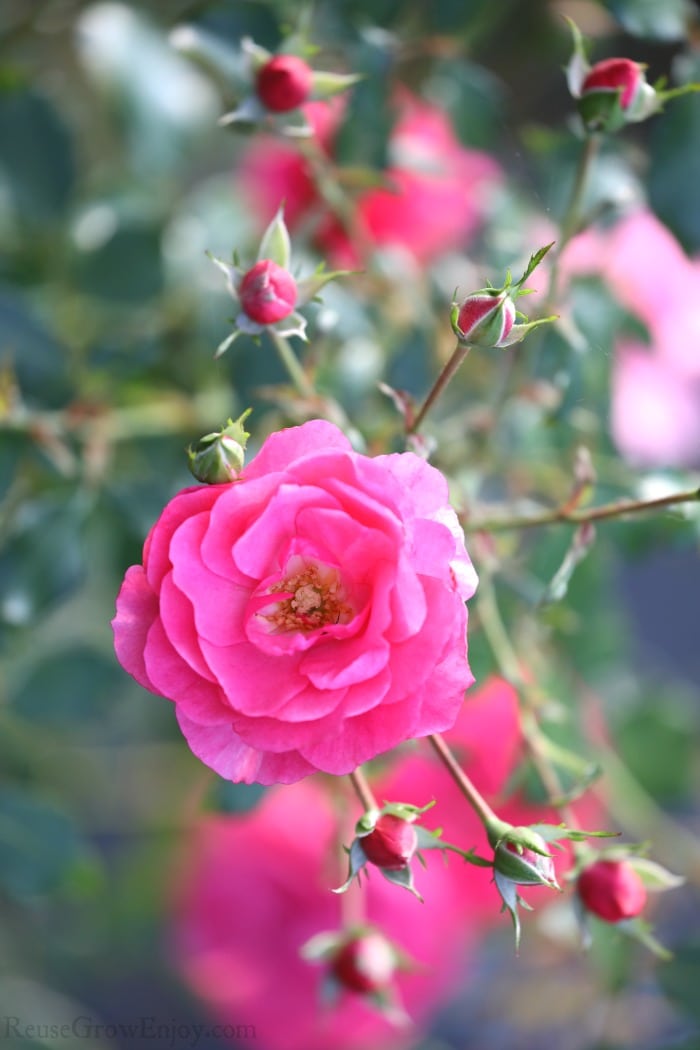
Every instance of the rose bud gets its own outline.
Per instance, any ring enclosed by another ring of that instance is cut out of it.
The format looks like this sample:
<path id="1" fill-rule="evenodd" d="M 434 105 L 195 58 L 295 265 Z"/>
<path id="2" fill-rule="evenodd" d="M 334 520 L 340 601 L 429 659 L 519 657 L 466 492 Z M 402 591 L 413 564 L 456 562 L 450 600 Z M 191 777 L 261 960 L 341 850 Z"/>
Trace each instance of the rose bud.
<path id="1" fill-rule="evenodd" d="M 264 325 L 273 324 L 293 313 L 297 298 L 297 285 L 290 273 L 277 263 L 269 259 L 261 259 L 242 278 L 238 293 L 243 311 L 251 320 Z"/>
<path id="2" fill-rule="evenodd" d="M 495 290 L 491 292 L 487 290 L 475 293 L 467 297 L 460 306 L 456 321 L 456 331 L 461 342 L 485 348 L 497 348 L 504 345 L 513 327 L 516 316 L 515 304 L 506 292 Z"/>
<path id="3" fill-rule="evenodd" d="M 331 974 L 344 987 L 357 992 L 368 994 L 381 992 L 387 989 L 395 973 L 397 960 L 396 953 L 388 941 L 378 932 L 371 931 L 356 934 L 339 948 L 331 962 Z"/>
<path id="4" fill-rule="evenodd" d="M 623 860 L 599 859 L 584 869 L 578 877 L 577 892 L 583 904 L 587 910 L 607 922 L 614 923 L 635 917 L 643 910 L 647 899 L 647 891 L 640 876 L 629 863 Z"/>
<path id="5" fill-rule="evenodd" d="M 313 85 L 313 73 L 310 67 L 299 57 L 289 54 L 281 54 L 271 58 L 259 69 L 256 79 L 256 91 L 259 98 L 268 110 L 275 112 L 286 112 L 297 108 L 308 99 Z"/>
<path id="6" fill-rule="evenodd" d="M 360 839 L 361 847 L 368 861 L 386 871 L 397 871 L 407 867 L 416 851 L 418 843 L 418 837 L 415 827 L 407 820 L 387 812 L 381 816 L 370 833 Z"/>
<path id="7" fill-rule="evenodd" d="M 585 76 L 581 88 L 581 98 L 592 92 L 604 91 L 620 93 L 620 105 L 623 110 L 628 109 L 645 80 L 643 68 L 640 64 L 625 58 L 611 58 L 596 63 Z"/>
<path id="8" fill-rule="evenodd" d="M 554 888 L 558 887 L 553 859 L 550 855 L 545 855 L 525 847 L 518 848 L 515 842 L 505 841 L 497 847 L 494 857 L 494 867 L 497 874 L 506 878 L 517 885 L 544 885 Z M 546 851 L 547 847 L 545 840 L 541 839 L 541 848 Z M 530 832 L 531 838 L 540 839 L 538 833 Z"/>
<path id="9" fill-rule="evenodd" d="M 645 79 L 644 66 L 625 58 L 611 58 L 597 63 L 586 72 L 580 85 L 578 100 L 578 109 L 587 128 L 591 131 L 602 131 L 613 132 L 628 123 L 643 120 L 659 110 L 660 104 L 656 91 Z"/>
<path id="10" fill-rule="evenodd" d="M 235 421 L 229 419 L 227 425 L 219 431 L 207 434 L 187 450 L 189 469 L 197 480 L 210 484 L 221 484 L 236 480 L 244 467 L 246 443 L 250 435 L 244 428 L 243 423 L 252 410 L 248 409 Z"/>

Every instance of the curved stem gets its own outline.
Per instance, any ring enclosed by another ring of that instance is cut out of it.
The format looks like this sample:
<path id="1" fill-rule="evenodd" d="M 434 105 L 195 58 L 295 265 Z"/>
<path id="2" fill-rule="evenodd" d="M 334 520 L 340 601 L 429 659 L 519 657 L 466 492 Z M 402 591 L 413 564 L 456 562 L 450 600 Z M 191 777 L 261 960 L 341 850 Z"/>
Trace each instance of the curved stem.
<path id="1" fill-rule="evenodd" d="M 495 824 L 503 823 L 483 797 L 459 764 L 441 734 L 431 734 L 428 739 L 460 790 L 486 828 Z"/>
<path id="2" fill-rule="evenodd" d="M 379 809 L 377 802 L 362 769 L 358 766 L 354 771 L 349 774 L 350 780 L 361 803 L 366 811 L 374 809 Z"/>
<path id="3" fill-rule="evenodd" d="M 493 532 L 540 526 L 559 523 L 565 523 L 579 525 L 672 507 L 680 504 L 700 501 L 700 487 L 649 500 L 622 499 L 594 507 L 582 509 L 572 508 L 570 499 L 560 506 L 529 515 L 518 515 L 470 520 L 463 523 L 465 531 L 474 532 L 480 531 Z"/>
<path id="4" fill-rule="evenodd" d="M 287 339 L 277 333 L 273 329 L 269 329 L 271 335 L 279 356 L 299 395 L 306 399 L 315 399 L 316 393 L 312 384 L 293 351 Z"/>
<path id="5" fill-rule="evenodd" d="M 423 403 L 407 430 L 407 434 L 415 434 L 428 412 L 440 396 L 455 374 L 469 352 L 470 346 L 458 343 L 450 358 L 441 371 Z"/>
<path id="6" fill-rule="evenodd" d="M 574 235 L 578 232 L 581 225 L 581 214 L 583 201 L 591 168 L 598 152 L 600 141 L 600 136 L 593 134 L 588 134 L 585 139 L 583 148 L 580 154 L 569 201 L 565 215 L 562 222 L 561 231 L 556 254 L 551 268 L 546 303 L 551 304 L 556 294 L 556 287 L 561 257 L 565 248 Z"/>

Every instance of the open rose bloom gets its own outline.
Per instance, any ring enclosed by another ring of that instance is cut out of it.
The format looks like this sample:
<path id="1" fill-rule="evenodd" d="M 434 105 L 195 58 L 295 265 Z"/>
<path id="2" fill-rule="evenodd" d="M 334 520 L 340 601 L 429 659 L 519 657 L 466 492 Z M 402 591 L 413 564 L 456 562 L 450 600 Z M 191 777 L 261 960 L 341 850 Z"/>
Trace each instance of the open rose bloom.
<path id="1" fill-rule="evenodd" d="M 342 433 L 328 422 L 315 421 L 271 435 L 237 482 L 184 489 L 168 505 L 145 541 L 143 564 L 129 568 L 119 595 L 114 625 L 116 652 L 122 664 L 143 686 L 174 701 L 180 726 L 195 754 L 223 776 L 234 781 L 290 783 L 318 770 L 341 775 L 403 741 L 447 729 L 454 723 L 472 677 L 467 662 L 465 601 L 475 592 L 476 579 L 442 474 L 411 453 L 369 457 L 355 453 Z"/>

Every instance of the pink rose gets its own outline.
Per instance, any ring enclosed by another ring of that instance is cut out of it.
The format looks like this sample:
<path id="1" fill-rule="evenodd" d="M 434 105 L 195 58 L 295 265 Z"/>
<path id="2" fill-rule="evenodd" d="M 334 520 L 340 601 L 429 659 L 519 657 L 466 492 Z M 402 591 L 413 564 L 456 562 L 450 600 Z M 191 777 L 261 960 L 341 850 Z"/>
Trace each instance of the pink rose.
<path id="1" fill-rule="evenodd" d="M 351 887 L 342 899 L 329 891 L 339 881 L 346 862 L 339 850 L 338 808 L 315 779 L 292 786 L 270 790 L 252 813 L 204 818 L 186 842 L 178 864 L 179 879 L 173 895 L 170 947 L 177 969 L 219 1022 L 256 1025 L 256 1044 L 271 1050 L 384 1050 L 415 1045 L 417 1028 L 392 1025 L 360 991 L 343 990 L 334 1002 L 323 1002 L 323 983 L 329 966 L 304 960 L 299 951 L 315 934 L 342 931 L 344 914 L 348 923 L 368 921 L 413 961 L 412 969 L 397 971 L 394 980 L 403 1004 L 420 1031 L 433 1011 L 464 978 L 470 935 L 479 905 L 463 899 L 454 871 L 466 866 L 456 857 L 446 865 L 442 857 L 430 856 L 420 878 L 427 903 L 377 877 Z M 356 805 L 348 822 L 360 815 Z"/>
<path id="2" fill-rule="evenodd" d="M 345 436 L 329 422 L 314 421 L 271 435 L 235 483 L 185 489 L 170 502 L 146 539 L 143 564 L 129 568 L 116 603 L 115 644 L 118 660 L 143 686 L 174 701 L 180 726 L 193 752 L 221 775 L 236 782 L 289 783 L 318 770 L 341 775 L 403 741 L 451 727 L 473 678 L 466 661 L 466 601 L 475 591 L 476 579 L 442 474 L 410 452 L 371 458 L 354 452 Z"/>

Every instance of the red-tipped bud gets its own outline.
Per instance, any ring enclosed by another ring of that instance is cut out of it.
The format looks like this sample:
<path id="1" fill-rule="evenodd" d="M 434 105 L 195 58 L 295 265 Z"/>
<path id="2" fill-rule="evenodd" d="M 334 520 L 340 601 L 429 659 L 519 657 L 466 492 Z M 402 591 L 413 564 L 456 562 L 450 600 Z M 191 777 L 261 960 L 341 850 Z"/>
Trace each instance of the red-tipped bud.
<path id="1" fill-rule="evenodd" d="M 355 936 L 342 945 L 332 960 L 331 971 L 335 979 L 343 986 L 354 991 L 366 994 L 382 992 L 390 985 L 396 969 L 396 953 L 388 941 L 378 932 L 367 932 Z"/>
<path id="2" fill-rule="evenodd" d="M 577 886 L 578 895 L 586 909 L 605 921 L 613 923 L 639 915 L 645 906 L 647 898 L 647 891 L 643 882 L 639 875 L 627 861 L 600 859 L 584 869 L 579 876 Z"/>
<path id="3" fill-rule="evenodd" d="M 262 66 L 257 73 L 256 88 L 258 96 L 266 108 L 274 112 L 286 112 L 297 108 L 308 99 L 313 83 L 313 73 L 310 67 L 301 59 L 293 55 L 285 54 L 273 57 Z"/>
<path id="4" fill-rule="evenodd" d="M 297 299 L 297 286 L 295 280 L 288 271 L 270 259 L 263 259 L 255 264 L 243 277 L 238 292 L 243 310 L 250 319 L 260 324 L 272 324 L 286 317 L 293 312 Z"/>
<path id="5" fill-rule="evenodd" d="M 614 132 L 628 123 L 644 120 L 660 110 L 662 98 L 646 80 L 643 66 L 626 58 L 614 58 L 599 62 L 585 73 L 579 87 L 577 105 L 584 122 L 589 131 Z"/>
<path id="6" fill-rule="evenodd" d="M 385 871 L 397 871 L 407 867 L 416 851 L 418 840 L 416 829 L 410 821 L 389 813 L 381 816 L 372 831 L 360 839 L 360 843 L 367 860 Z"/>
<path id="7" fill-rule="evenodd" d="M 509 295 L 502 291 L 481 291 L 467 297 L 460 306 L 456 321 L 456 332 L 460 341 L 484 348 L 496 348 L 504 344 L 512 329 L 516 316 L 515 305 Z"/>
<path id="8" fill-rule="evenodd" d="M 552 857 L 521 845 L 519 846 L 513 841 L 504 841 L 499 844 L 494 854 L 494 867 L 497 874 L 506 878 L 516 885 L 544 885 L 557 888 L 555 867 Z M 529 829 L 522 829 L 527 833 L 532 844 L 541 847 L 544 852 L 548 850 L 547 844 L 539 834 Z"/>
<path id="9" fill-rule="evenodd" d="M 611 58 L 596 63 L 585 76 L 581 88 L 581 98 L 593 92 L 603 91 L 620 93 L 620 105 L 623 110 L 627 110 L 632 104 L 645 79 L 642 65 L 625 58 Z"/>

